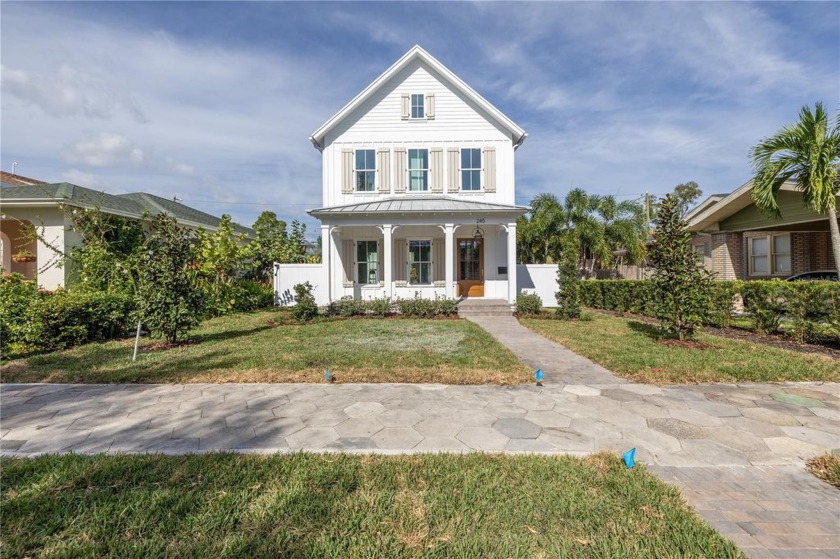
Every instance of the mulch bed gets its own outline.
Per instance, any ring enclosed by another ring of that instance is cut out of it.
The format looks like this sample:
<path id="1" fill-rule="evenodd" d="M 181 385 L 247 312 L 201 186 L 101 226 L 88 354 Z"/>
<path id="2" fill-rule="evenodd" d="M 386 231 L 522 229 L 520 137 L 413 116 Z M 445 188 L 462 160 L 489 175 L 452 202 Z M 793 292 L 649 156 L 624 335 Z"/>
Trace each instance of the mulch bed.
<path id="1" fill-rule="evenodd" d="M 731 339 L 740 340 L 803 353 L 824 355 L 840 361 L 840 347 L 808 343 L 801 344 L 791 340 L 782 334 L 759 335 L 751 331 L 736 327 L 721 328 L 709 326 L 704 326 L 701 331 L 714 335 Z M 629 318 L 650 324 L 658 324 L 657 320 L 647 316 L 600 309 L 591 309 L 592 311 L 619 317 Z M 680 345 L 684 343 L 677 340 L 660 340 L 658 343 L 669 342 L 665 345 Z M 714 346 L 706 344 L 708 347 L 701 349 L 708 349 Z"/>

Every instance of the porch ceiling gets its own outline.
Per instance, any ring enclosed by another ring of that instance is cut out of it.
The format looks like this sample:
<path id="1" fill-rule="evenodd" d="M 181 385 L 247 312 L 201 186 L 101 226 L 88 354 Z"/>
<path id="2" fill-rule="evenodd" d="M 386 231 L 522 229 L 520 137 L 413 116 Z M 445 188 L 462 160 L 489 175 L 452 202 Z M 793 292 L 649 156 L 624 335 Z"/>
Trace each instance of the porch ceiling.
<path id="1" fill-rule="evenodd" d="M 339 217 L 397 214 L 412 214 L 416 215 L 425 214 L 469 214 L 480 213 L 501 214 L 517 216 L 522 215 L 527 212 L 529 208 L 520 206 L 480 202 L 442 196 L 407 196 L 398 198 L 393 197 L 352 204 L 314 209 L 306 212 L 315 217 Z"/>

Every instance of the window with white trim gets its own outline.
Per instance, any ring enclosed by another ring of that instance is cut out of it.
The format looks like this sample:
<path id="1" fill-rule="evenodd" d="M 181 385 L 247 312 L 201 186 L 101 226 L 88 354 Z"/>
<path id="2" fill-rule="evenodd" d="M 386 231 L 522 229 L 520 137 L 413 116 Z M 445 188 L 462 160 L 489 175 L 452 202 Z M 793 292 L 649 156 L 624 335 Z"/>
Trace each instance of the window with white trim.
<path id="1" fill-rule="evenodd" d="M 461 151 L 461 189 L 465 191 L 477 191 L 481 189 L 481 149 L 477 148 L 463 148 Z"/>
<path id="2" fill-rule="evenodd" d="M 755 237 L 750 238 L 748 244 L 750 275 L 789 275 L 791 271 L 791 241 L 790 234 L 780 234 Z"/>
<path id="3" fill-rule="evenodd" d="M 355 187 L 357 192 L 370 192 L 375 191 L 375 177 L 376 173 L 375 160 L 375 150 L 371 149 L 359 149 L 355 151 Z"/>
<path id="4" fill-rule="evenodd" d="M 408 165 L 409 181 L 408 190 L 412 192 L 428 191 L 428 182 L 429 162 L 428 149 L 408 149 Z"/>
<path id="5" fill-rule="evenodd" d="M 378 246 L 377 241 L 367 240 L 362 240 L 356 242 L 357 258 L 357 283 L 364 285 L 379 284 L 378 271 Z"/>
<path id="6" fill-rule="evenodd" d="M 422 94 L 411 94 L 410 99 L 411 119 L 421 119 L 425 118 L 425 96 Z"/>
<path id="7" fill-rule="evenodd" d="M 414 285 L 431 283 L 431 240 L 410 240 L 408 254 L 409 276 L 410 284 Z"/>

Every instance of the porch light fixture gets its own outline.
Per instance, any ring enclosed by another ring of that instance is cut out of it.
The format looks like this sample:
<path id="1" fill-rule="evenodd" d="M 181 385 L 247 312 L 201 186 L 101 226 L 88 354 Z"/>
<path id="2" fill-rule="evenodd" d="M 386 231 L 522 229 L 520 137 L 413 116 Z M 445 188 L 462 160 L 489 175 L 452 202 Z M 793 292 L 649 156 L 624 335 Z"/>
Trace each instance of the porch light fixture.
<path id="1" fill-rule="evenodd" d="M 484 234 L 483 230 L 479 227 L 477 227 L 473 235 L 474 240 L 479 240 L 483 239 Z"/>

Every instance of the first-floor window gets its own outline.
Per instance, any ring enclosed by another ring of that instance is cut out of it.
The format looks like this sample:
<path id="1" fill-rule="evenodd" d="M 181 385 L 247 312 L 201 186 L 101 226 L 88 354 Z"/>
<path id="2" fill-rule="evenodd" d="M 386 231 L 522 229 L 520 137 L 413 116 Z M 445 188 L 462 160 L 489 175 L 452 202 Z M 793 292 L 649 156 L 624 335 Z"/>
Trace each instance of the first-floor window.
<path id="1" fill-rule="evenodd" d="M 431 241 L 427 240 L 413 240 L 409 242 L 409 275 L 411 284 L 427 284 L 431 283 Z"/>
<path id="2" fill-rule="evenodd" d="M 427 149 L 408 149 L 409 191 L 428 191 L 428 180 L 429 162 Z"/>
<path id="3" fill-rule="evenodd" d="M 791 274 L 791 240 L 790 235 L 776 235 L 772 237 L 773 241 L 773 272 L 776 274 Z"/>
<path id="4" fill-rule="evenodd" d="M 360 149 L 355 152 L 356 191 L 363 192 L 370 192 L 375 190 L 375 150 L 369 149 Z"/>
<path id="5" fill-rule="evenodd" d="M 378 250 L 376 241 L 357 241 L 357 263 L 358 283 L 363 284 L 378 284 Z"/>
<path id="6" fill-rule="evenodd" d="M 789 234 L 780 234 L 749 238 L 749 251 L 750 273 L 754 275 L 767 275 L 776 274 L 783 275 L 791 273 L 791 239 Z"/>

